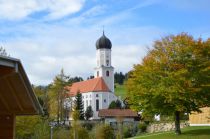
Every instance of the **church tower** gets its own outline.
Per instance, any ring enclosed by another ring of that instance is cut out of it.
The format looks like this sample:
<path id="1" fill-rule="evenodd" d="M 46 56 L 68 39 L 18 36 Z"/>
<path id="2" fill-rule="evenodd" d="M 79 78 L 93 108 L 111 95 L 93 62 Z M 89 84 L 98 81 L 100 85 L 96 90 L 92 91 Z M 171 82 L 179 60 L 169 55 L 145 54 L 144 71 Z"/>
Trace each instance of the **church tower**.
<path id="1" fill-rule="evenodd" d="M 97 40 L 96 45 L 96 55 L 97 65 L 95 69 L 95 73 L 94 76 L 95 78 L 100 77 L 102 77 L 110 90 L 110 91 L 114 93 L 114 69 L 111 64 L 111 51 L 112 45 L 110 40 L 105 36 L 104 32 L 103 30 L 103 35 Z"/>

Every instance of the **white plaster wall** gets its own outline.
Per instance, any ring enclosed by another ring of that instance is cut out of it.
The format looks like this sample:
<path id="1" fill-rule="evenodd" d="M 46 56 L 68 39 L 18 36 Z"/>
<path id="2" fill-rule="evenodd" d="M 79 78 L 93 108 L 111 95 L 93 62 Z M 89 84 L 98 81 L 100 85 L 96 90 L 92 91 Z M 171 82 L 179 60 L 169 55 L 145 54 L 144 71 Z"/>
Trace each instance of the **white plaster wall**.
<path id="1" fill-rule="evenodd" d="M 107 67 L 111 66 L 111 49 L 97 49 L 96 53 L 97 67 L 103 66 L 109 66 Z M 109 60 L 109 64 L 107 65 L 106 60 Z"/>
<path id="2" fill-rule="evenodd" d="M 82 93 L 82 98 L 84 106 L 84 111 L 86 111 L 86 109 L 88 106 L 92 106 L 92 92 L 87 92 L 89 93 Z"/>
<path id="3" fill-rule="evenodd" d="M 104 80 L 109 89 L 113 92 L 114 92 L 114 69 L 111 65 L 111 49 L 98 49 L 96 52 L 96 57 L 97 65 L 95 69 L 93 70 L 95 70 L 94 75 L 95 79 L 97 77 L 103 77 Z M 106 71 L 109 71 L 109 76 L 106 76 Z M 109 61 L 108 66 L 106 62 L 108 59 Z"/>
<path id="4" fill-rule="evenodd" d="M 84 112 L 85 112 L 87 107 L 90 106 L 92 107 L 93 113 L 93 118 L 91 119 L 99 119 L 98 115 L 98 111 L 96 111 L 96 101 L 98 98 L 99 102 L 99 110 L 102 109 L 106 109 L 108 108 L 110 103 L 113 101 L 117 100 L 117 98 L 113 93 L 109 92 L 89 92 L 87 93 L 82 93 L 82 98 L 84 106 Z M 72 101 L 76 100 L 75 99 L 75 97 L 72 97 Z M 99 95 L 98 96 L 98 97 L 95 96 Z"/>

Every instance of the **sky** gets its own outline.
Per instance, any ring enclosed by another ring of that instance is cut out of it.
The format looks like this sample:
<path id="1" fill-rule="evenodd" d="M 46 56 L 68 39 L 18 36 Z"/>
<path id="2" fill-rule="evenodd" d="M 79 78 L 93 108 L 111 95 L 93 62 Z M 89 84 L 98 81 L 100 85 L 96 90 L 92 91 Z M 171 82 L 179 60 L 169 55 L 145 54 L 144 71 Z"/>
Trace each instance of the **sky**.
<path id="1" fill-rule="evenodd" d="M 201 37 L 206 40 L 210 35 L 210 0 L 121 0 L 0 0 L 0 46 L 4 47 L 10 56 L 20 59 L 32 84 L 39 85 L 46 85 L 52 82 L 54 77 L 59 73 L 63 67 L 65 74 L 72 76 L 82 76 L 85 80 L 88 76 L 93 75 L 96 64 L 96 49 L 95 44 L 97 39 L 101 37 L 104 27 L 105 35 L 112 41 L 112 64 L 117 72 L 121 71 L 125 73 L 132 69 L 134 64 L 140 63 L 142 58 L 147 54 L 148 48 L 152 47 L 154 41 L 171 34 L 177 34 L 182 32 L 186 32 L 196 38 Z"/>

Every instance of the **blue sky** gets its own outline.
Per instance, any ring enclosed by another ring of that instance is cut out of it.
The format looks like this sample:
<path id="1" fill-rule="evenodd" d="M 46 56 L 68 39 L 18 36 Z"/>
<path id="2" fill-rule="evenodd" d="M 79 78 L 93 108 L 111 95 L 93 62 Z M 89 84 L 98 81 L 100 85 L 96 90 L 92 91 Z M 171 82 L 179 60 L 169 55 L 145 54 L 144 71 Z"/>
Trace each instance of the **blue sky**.
<path id="1" fill-rule="evenodd" d="M 96 63 L 95 56 L 95 41 L 102 35 L 103 25 L 105 29 L 105 35 L 111 40 L 113 45 L 112 52 L 112 61 L 115 71 L 121 71 L 126 72 L 132 69 L 133 65 L 141 62 L 141 58 L 143 58 L 147 52 L 147 48 L 152 46 L 153 41 L 170 34 L 177 34 L 182 32 L 186 32 L 192 35 L 196 38 L 201 37 L 205 39 L 210 36 L 210 0 L 122 0 L 0 0 L 0 45 L 4 47 L 11 56 L 21 59 L 27 73 L 32 83 L 37 85 L 41 84 L 45 85 L 51 83 L 55 75 L 59 73 L 62 67 L 65 73 L 72 76 L 81 76 L 85 78 L 93 74 Z"/>

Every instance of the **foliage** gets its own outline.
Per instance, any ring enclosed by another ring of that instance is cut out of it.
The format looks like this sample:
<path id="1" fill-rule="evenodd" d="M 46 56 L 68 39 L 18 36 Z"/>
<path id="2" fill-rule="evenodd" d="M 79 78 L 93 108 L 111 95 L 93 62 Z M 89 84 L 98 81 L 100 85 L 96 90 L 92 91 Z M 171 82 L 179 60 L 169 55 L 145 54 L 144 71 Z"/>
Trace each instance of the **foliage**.
<path id="1" fill-rule="evenodd" d="M 87 139 L 91 138 L 89 136 L 89 134 L 86 128 L 84 127 L 83 126 L 80 122 L 79 120 L 78 122 L 79 118 L 79 112 L 80 111 L 76 110 L 74 111 L 73 112 L 73 116 L 74 120 L 72 122 L 72 126 L 70 130 L 70 139 L 83 139 L 83 138 Z"/>
<path id="2" fill-rule="evenodd" d="M 6 51 L 3 47 L 0 47 L 0 55 L 5 56 L 9 56 Z"/>
<path id="3" fill-rule="evenodd" d="M 16 138 L 19 139 L 19 138 L 22 139 L 28 138 L 37 139 L 42 139 L 49 138 L 49 127 L 47 117 L 47 108 L 46 103 L 47 105 L 46 92 L 46 87 L 37 86 L 33 86 L 33 89 L 38 98 L 39 101 L 41 105 L 42 106 L 45 113 L 45 115 L 41 116 L 17 116 L 16 119 Z"/>
<path id="4" fill-rule="evenodd" d="M 90 138 L 88 132 L 85 128 L 81 127 L 78 129 L 78 139 L 89 139 Z"/>
<path id="5" fill-rule="evenodd" d="M 49 125 L 48 127 L 47 123 L 42 117 L 38 116 L 17 116 L 16 119 L 16 138 L 19 139 L 24 139 L 33 138 L 31 137 L 36 138 L 35 136 L 39 136 L 39 139 L 42 135 L 44 137 L 45 135 L 45 137 L 49 135 Z"/>
<path id="6" fill-rule="evenodd" d="M 108 125 L 104 125 L 102 124 L 95 127 L 95 139 L 115 139 L 114 129 L 110 126 Z"/>
<path id="7" fill-rule="evenodd" d="M 95 125 L 95 123 L 88 121 L 87 121 L 83 123 L 82 126 L 83 127 L 89 131 L 92 130 Z"/>
<path id="8" fill-rule="evenodd" d="M 74 104 L 75 106 L 74 107 L 76 108 L 73 108 L 79 112 L 79 120 L 84 120 L 84 105 L 82 99 L 82 94 L 78 92 L 75 98 Z"/>
<path id="9" fill-rule="evenodd" d="M 33 139 L 49 139 L 50 135 L 50 128 L 48 122 L 48 121 L 43 119 L 40 123 L 34 126 L 34 132 L 32 137 L 30 138 Z"/>
<path id="10" fill-rule="evenodd" d="M 49 106 L 49 114 L 50 118 L 55 120 L 56 119 L 59 125 L 59 121 L 64 119 L 64 106 L 63 108 L 64 99 L 66 95 L 66 90 L 65 92 L 64 88 L 68 83 L 67 78 L 68 80 L 68 76 L 65 75 L 63 69 L 62 69 L 60 74 L 58 74 L 55 78 L 53 82 L 49 87 L 48 94 L 49 100 L 48 104 Z"/>
<path id="11" fill-rule="evenodd" d="M 125 79 L 125 75 L 121 72 L 117 73 L 119 72 L 115 72 L 114 75 L 114 79 L 115 83 L 117 83 L 121 85 L 123 84 Z"/>
<path id="12" fill-rule="evenodd" d="M 53 128 L 53 138 L 56 139 L 69 139 L 70 134 L 69 130 L 65 129 L 66 128 L 56 127 L 58 128 Z"/>
<path id="13" fill-rule="evenodd" d="M 140 123 L 139 122 L 138 127 L 141 133 L 144 132 L 146 132 L 147 126 L 148 125 L 144 123 Z"/>
<path id="14" fill-rule="evenodd" d="M 91 76 L 87 77 L 87 80 L 92 79 L 95 77 L 93 75 L 89 75 Z"/>
<path id="15" fill-rule="evenodd" d="M 44 116 L 48 116 L 49 115 L 48 110 L 49 106 L 48 105 L 48 100 L 47 89 L 49 89 L 45 86 L 38 86 L 32 85 L 32 87 L 35 93 L 42 108 L 43 108 Z"/>
<path id="16" fill-rule="evenodd" d="M 79 115 L 80 117 L 79 112 L 78 110 L 74 110 L 73 112 L 72 110 L 72 117 L 74 121 L 80 120 L 79 119 Z"/>
<path id="17" fill-rule="evenodd" d="M 128 127 L 124 127 L 123 132 L 124 138 L 128 138 L 133 136 L 132 133 L 132 129 Z"/>
<path id="18" fill-rule="evenodd" d="M 88 106 L 85 112 L 85 119 L 88 120 L 93 116 L 93 111 L 91 106 Z"/>
<path id="19" fill-rule="evenodd" d="M 90 136 L 88 132 L 84 127 L 78 126 L 77 127 L 73 127 L 70 131 L 70 139 L 90 139 Z M 74 137 L 75 131 L 77 135 L 75 136 Z"/>
<path id="20" fill-rule="evenodd" d="M 67 84 L 70 85 L 73 83 L 83 81 L 83 78 L 78 76 L 73 77 L 67 76 L 66 75 L 67 79 Z"/>
<path id="21" fill-rule="evenodd" d="M 138 111 L 142 111 L 144 116 L 146 113 L 155 114 L 174 114 L 176 118 L 175 119 L 176 126 L 179 132 L 179 117 L 181 113 L 189 113 L 193 111 L 200 111 L 199 108 L 205 106 L 210 106 L 210 92 L 209 94 L 210 86 L 210 39 L 203 41 L 200 39 L 196 40 L 191 36 L 184 33 L 175 36 L 173 35 L 165 37 L 155 42 L 153 47 L 144 58 L 141 64 L 135 65 L 133 71 L 131 71 L 127 84 L 129 103 L 131 104 L 131 108 Z"/>
<path id="22" fill-rule="evenodd" d="M 121 101 L 117 99 L 116 101 L 112 101 L 109 106 L 109 109 L 121 109 L 122 107 Z"/>

